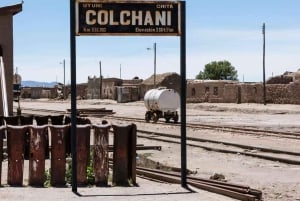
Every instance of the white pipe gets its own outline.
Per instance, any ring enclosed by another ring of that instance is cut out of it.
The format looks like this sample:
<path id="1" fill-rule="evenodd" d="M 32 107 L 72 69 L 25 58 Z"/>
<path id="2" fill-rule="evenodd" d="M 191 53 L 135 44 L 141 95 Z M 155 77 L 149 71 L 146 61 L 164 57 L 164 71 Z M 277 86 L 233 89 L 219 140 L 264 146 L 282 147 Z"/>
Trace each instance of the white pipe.
<path id="1" fill-rule="evenodd" d="M 0 56 L 0 74 L 2 94 L 3 111 L 3 116 L 7 117 L 8 115 L 9 117 L 8 110 L 8 105 L 7 94 L 6 85 L 5 72 L 3 58 L 4 57 Z"/>

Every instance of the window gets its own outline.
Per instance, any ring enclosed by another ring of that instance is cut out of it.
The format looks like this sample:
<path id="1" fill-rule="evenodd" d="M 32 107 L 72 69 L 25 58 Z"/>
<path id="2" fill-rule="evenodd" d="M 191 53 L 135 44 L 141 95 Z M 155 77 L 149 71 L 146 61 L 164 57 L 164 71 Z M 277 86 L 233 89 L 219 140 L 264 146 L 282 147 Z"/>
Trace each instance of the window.
<path id="1" fill-rule="evenodd" d="M 218 94 L 218 87 L 214 87 L 213 95 L 214 94 L 216 97 Z"/>
<path id="2" fill-rule="evenodd" d="M 196 95 L 196 91 L 195 88 L 192 88 L 192 96 L 195 96 Z"/>
<path id="3" fill-rule="evenodd" d="M 257 88 L 256 87 L 252 88 L 254 89 L 254 94 L 257 94 Z"/>
<path id="4" fill-rule="evenodd" d="M 205 89 L 205 93 L 208 93 L 209 91 L 209 87 L 206 87 Z"/>

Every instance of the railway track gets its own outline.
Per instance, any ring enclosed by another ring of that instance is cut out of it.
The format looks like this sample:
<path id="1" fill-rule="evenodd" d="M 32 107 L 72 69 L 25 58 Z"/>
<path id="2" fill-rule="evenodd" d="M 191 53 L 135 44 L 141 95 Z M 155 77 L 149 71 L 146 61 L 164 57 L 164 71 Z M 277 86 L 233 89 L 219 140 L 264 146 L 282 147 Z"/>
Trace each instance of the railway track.
<path id="1" fill-rule="evenodd" d="M 258 201 L 262 200 L 262 192 L 258 190 L 252 189 L 250 187 L 212 180 L 209 180 L 193 177 L 188 176 L 187 180 L 187 184 L 194 187 L 216 193 L 220 194 L 240 200 L 245 201 Z M 150 169 L 142 167 L 137 167 L 136 171 L 140 177 L 173 183 L 181 183 L 181 178 L 178 173 L 161 171 L 161 170 Z M 163 133 L 155 133 L 147 131 L 138 130 L 138 137 L 141 137 L 151 139 L 151 136 L 155 135 L 151 140 L 159 140 L 171 143 L 180 143 L 179 140 L 180 137 L 175 135 Z M 203 148 L 214 151 L 231 153 L 230 152 L 229 150 L 213 148 L 216 145 L 212 145 L 211 147 L 198 144 L 200 143 L 209 141 L 208 139 L 192 138 L 187 138 L 188 142 L 188 146 L 191 146 Z M 24 114 L 41 115 L 45 114 L 49 115 L 68 114 L 63 111 L 50 110 L 44 109 L 32 109 L 26 108 L 22 110 Z M 144 123 L 144 119 L 133 118 L 129 118 L 110 116 L 105 116 L 105 119 L 115 119 L 125 121 L 136 122 L 140 122 Z M 232 142 L 231 146 L 235 147 L 235 149 L 254 149 L 254 147 L 242 147 L 242 145 L 234 145 Z M 208 142 L 214 144 L 225 143 L 223 142 L 214 142 L 211 140 Z M 88 115 L 88 116 L 97 118 L 99 115 Z M 175 126 L 180 126 L 180 124 L 171 124 Z M 236 150 L 231 152 L 233 153 L 237 153 Z M 157 122 L 160 124 L 166 124 L 161 122 Z M 194 125 L 187 125 L 192 127 Z M 268 151 L 265 148 L 264 151 Z"/>
<path id="2" fill-rule="evenodd" d="M 187 137 L 187 145 L 189 146 L 201 148 L 206 150 L 224 153 L 237 154 L 241 154 L 246 156 L 259 158 L 268 160 L 277 161 L 288 164 L 300 165 L 300 153 L 281 150 L 266 148 L 262 147 L 252 146 L 213 140 L 196 137 L 198 138 Z M 218 126 L 199 124 L 192 124 L 188 123 L 186 126 L 195 129 L 210 129 L 217 130 L 225 132 L 233 132 L 256 135 L 260 135 L 276 137 L 287 138 L 299 140 L 300 138 L 300 134 L 296 133 L 286 132 L 269 131 L 257 129 L 242 128 L 236 127 L 222 126 Z M 170 143 L 179 143 L 180 136 L 172 134 L 155 132 L 142 130 L 138 130 L 138 137 L 150 139 L 151 140 L 162 141 Z M 62 111 L 42 109 L 25 108 L 23 113 L 36 114 L 46 113 L 55 115 L 60 114 L 67 114 L 66 112 Z M 126 117 L 120 117 L 112 115 L 107 115 L 104 119 L 111 119 L 123 121 L 138 122 L 145 123 L 145 119 Z M 165 125 L 180 126 L 180 123 L 176 124 L 161 122 L 157 122 L 157 124 Z M 87 116 L 97 118 L 100 116 L 93 113 Z"/>
<path id="3" fill-rule="evenodd" d="M 296 152 L 293 152 L 282 150 L 266 148 L 262 147 L 252 146 L 221 141 L 212 140 L 203 138 L 187 137 L 187 146 L 196 147 L 210 151 L 225 153 L 234 154 L 239 154 L 247 156 L 259 158 L 268 160 L 281 162 L 287 164 L 300 165 L 300 153 Z M 180 144 L 180 136 L 172 134 L 155 132 L 142 130 L 137 130 L 139 138 L 144 138 L 152 140 L 166 142 L 171 143 Z"/>
<path id="4" fill-rule="evenodd" d="M 270 130 L 266 130 L 250 128 L 235 127 L 231 126 L 217 125 L 203 124 L 197 123 L 199 124 L 191 123 L 187 123 L 186 127 L 194 129 L 202 129 L 215 130 L 225 132 L 237 133 L 241 134 L 241 133 L 245 134 L 254 135 L 259 135 L 276 137 L 300 140 L 300 133 L 276 131 Z M 107 118 L 123 121 L 138 122 L 145 123 L 145 119 L 127 117 L 109 116 L 104 117 Z M 176 124 L 159 121 L 155 124 L 168 125 L 170 125 L 178 127 L 181 127 L 180 122 Z"/>
<path id="5" fill-rule="evenodd" d="M 243 201 L 258 201 L 262 200 L 262 192 L 258 190 L 250 188 L 249 186 L 246 186 L 219 181 L 204 179 L 195 177 L 187 176 L 187 184 L 196 188 L 209 191 L 215 193 L 227 196 L 236 199 Z M 162 181 L 170 183 L 174 183 L 181 184 L 181 176 L 177 173 L 158 170 L 151 169 L 142 167 L 137 167 L 136 171 L 139 176 L 143 178 L 159 181 Z"/>
<path id="6" fill-rule="evenodd" d="M 67 114 L 67 111 L 56 110 L 44 109 L 28 108 L 22 108 L 22 114 L 33 115 L 60 115 Z M 17 107 L 13 108 L 16 109 L 16 108 Z"/>
<path id="7" fill-rule="evenodd" d="M 292 139 L 300 140 L 300 133 L 298 132 L 285 132 L 281 131 L 267 130 L 251 128 L 238 127 L 221 125 L 216 125 L 196 123 L 187 123 L 186 126 L 187 128 L 198 129 L 202 129 L 215 130 L 225 132 L 244 134 L 251 135 L 267 136 Z M 44 109 L 24 108 L 22 110 L 23 113 L 32 114 L 38 113 L 38 114 L 42 113 L 53 114 L 57 115 L 58 114 L 69 114 L 65 111 L 61 111 Z M 125 117 L 112 115 L 105 115 L 106 120 L 107 119 L 112 119 L 116 120 L 133 122 L 146 123 L 145 119 L 129 117 Z M 160 121 L 159 121 L 155 124 L 164 125 L 169 125 L 177 127 L 181 126 L 180 122 L 175 124 L 173 123 L 168 123 Z M 103 115 L 99 114 L 92 113 L 90 114 L 86 113 L 86 116 L 98 118 L 99 117 L 103 117 Z"/>

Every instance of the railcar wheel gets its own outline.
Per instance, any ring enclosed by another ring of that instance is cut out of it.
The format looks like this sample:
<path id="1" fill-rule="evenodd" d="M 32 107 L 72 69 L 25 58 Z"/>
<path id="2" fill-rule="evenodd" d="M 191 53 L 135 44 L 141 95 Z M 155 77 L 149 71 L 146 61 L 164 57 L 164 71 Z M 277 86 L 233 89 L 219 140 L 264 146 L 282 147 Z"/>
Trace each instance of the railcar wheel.
<path id="1" fill-rule="evenodd" d="M 158 121 L 159 117 L 157 113 L 155 111 L 152 115 L 152 121 L 155 123 Z"/>
<path id="2" fill-rule="evenodd" d="M 174 123 L 178 123 L 178 115 L 177 114 L 173 117 Z"/>
<path id="3" fill-rule="evenodd" d="M 145 118 L 146 122 L 150 122 L 151 118 L 151 114 L 148 110 L 145 114 Z"/>
<path id="4" fill-rule="evenodd" d="M 170 122 L 170 117 L 166 117 L 165 119 L 167 124 L 168 123 Z"/>

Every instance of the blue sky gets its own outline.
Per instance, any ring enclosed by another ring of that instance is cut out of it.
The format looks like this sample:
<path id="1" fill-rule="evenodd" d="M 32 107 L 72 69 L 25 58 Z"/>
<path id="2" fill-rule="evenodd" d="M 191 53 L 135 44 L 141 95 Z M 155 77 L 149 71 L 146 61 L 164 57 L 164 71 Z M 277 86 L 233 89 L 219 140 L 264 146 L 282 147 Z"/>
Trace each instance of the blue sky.
<path id="1" fill-rule="evenodd" d="M 297 71 L 300 67 L 300 0 L 187 0 L 187 65 L 186 70 L 188 79 L 193 79 L 202 70 L 206 64 L 212 61 L 227 60 L 236 68 L 240 81 L 255 82 L 262 82 L 262 24 L 266 22 L 266 76 L 278 75 L 288 71 Z M 24 0 L 23 11 L 14 17 L 14 66 L 18 68 L 18 72 L 24 80 L 49 81 L 63 82 L 63 66 L 61 62 L 66 58 L 66 82 L 70 83 L 69 6 L 69 1 L 63 0 Z M 77 83 L 87 82 L 89 76 L 99 76 L 99 61 L 102 61 L 102 73 L 104 77 L 120 77 L 120 65 L 121 67 L 121 78 L 126 79 L 131 79 L 136 76 L 145 79 L 153 75 L 153 50 L 146 50 L 157 42 L 157 73 L 174 72 L 180 72 L 180 60 L 179 37 L 159 36 L 155 37 L 147 36 L 81 36 L 76 38 L 77 44 Z M 22 2 L 13 0 L 1 0 L 0 7 Z"/>

